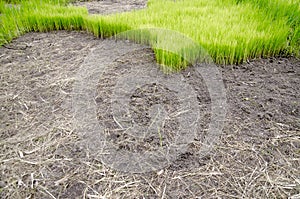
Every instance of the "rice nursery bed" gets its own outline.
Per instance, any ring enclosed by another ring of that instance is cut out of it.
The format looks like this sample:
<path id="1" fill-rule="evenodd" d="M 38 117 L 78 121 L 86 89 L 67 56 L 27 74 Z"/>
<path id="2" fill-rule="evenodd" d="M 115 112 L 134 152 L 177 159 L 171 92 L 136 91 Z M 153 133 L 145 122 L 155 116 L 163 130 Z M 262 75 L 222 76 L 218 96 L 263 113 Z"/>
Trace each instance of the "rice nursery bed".
<path id="1" fill-rule="evenodd" d="M 117 78 L 130 79 L 129 75 L 132 71 L 138 74 L 148 74 L 150 70 L 158 79 L 166 76 L 157 64 L 154 51 L 149 47 L 130 43 L 96 38 L 84 31 L 68 31 L 63 30 L 39 33 L 35 32 L 27 33 L 0 47 L 0 126 L 0 198 L 289 198 L 293 199 L 300 198 L 300 113 L 299 109 L 300 89 L 300 59 L 293 57 L 275 57 L 251 59 L 239 65 L 218 65 L 224 83 L 228 108 L 223 130 L 218 142 L 211 153 L 203 158 L 197 154 L 208 127 L 212 102 L 203 78 L 196 73 L 194 67 L 189 67 L 177 73 L 189 84 L 195 93 L 202 118 L 198 120 L 200 133 L 188 146 L 185 152 L 179 155 L 167 165 L 161 169 L 140 174 L 119 171 L 104 163 L 96 155 L 100 152 L 86 147 L 79 129 L 80 125 L 74 113 L 74 98 L 78 97 L 74 86 L 78 80 L 78 72 L 86 65 L 91 53 L 102 49 L 92 64 L 98 65 L 101 60 L 110 59 L 111 63 L 98 79 L 94 91 L 94 103 L 87 106 L 95 106 L 97 121 L 105 126 L 105 130 L 118 147 L 130 151 L 139 149 L 135 142 L 127 136 L 119 136 L 119 124 L 112 115 L 113 94 L 112 89 L 119 83 Z M 151 106 L 162 99 L 168 110 L 175 109 L 180 100 L 174 97 L 174 92 L 161 86 L 146 83 L 144 87 L 136 89 L 131 97 L 130 106 L 133 119 L 141 123 L 147 123 L 149 116 L 144 114 L 142 108 Z M 105 13 L 116 12 L 118 2 L 94 2 L 100 8 L 91 12 L 99 13 L 105 4 Z M 165 144 L 165 139 L 159 140 L 144 140 L 142 144 L 149 150 L 157 145 Z M 171 121 L 164 126 L 164 130 L 172 140 L 172 132 L 177 130 L 176 122 Z M 137 4 L 131 3 L 136 1 L 128 1 L 128 8 L 141 8 L 142 0 Z M 89 89 L 91 85 L 86 83 L 85 87 Z M 116 52 L 122 56 L 115 56 Z"/>
<path id="2" fill-rule="evenodd" d="M 140 0 L 123 2 L 129 2 L 127 6 L 121 1 L 115 1 L 111 6 L 111 15 L 88 15 L 87 8 L 70 6 L 67 0 L 41 0 L 21 1 L 16 0 L 8 2 L 17 2 L 14 6 L 5 4 L 5 1 L 0 1 L 0 9 L 2 26 L 0 34 L 0 44 L 6 43 L 18 36 L 31 31 L 72 30 L 82 30 L 93 33 L 97 37 L 106 38 L 127 30 L 146 28 L 162 28 L 177 31 L 189 37 L 198 44 L 205 48 L 217 64 L 237 64 L 252 58 L 289 55 L 299 56 L 300 32 L 300 0 L 294 0 L 217 0 L 213 1 L 207 0 L 190 0 L 186 1 L 180 0 L 169 0 L 165 1 L 151 0 L 147 3 L 147 9 L 139 9 L 145 7 L 146 3 Z M 172 66 L 176 69 L 182 68 L 182 59 L 167 52 L 161 52 L 156 52 L 156 58 L 160 63 Z M 109 12 L 103 11 L 108 7 L 101 1 L 94 5 L 100 5 L 99 13 L 108 14 Z M 161 42 L 156 35 L 149 39 L 151 44 Z M 116 13 L 117 10 L 128 11 L 132 6 L 138 9 L 132 12 Z M 194 53 L 188 48 L 182 48 L 185 54 Z M 98 8 L 94 6 L 90 13 L 96 12 Z M 90 8 L 90 3 L 86 3 L 86 7 Z M 81 4 L 77 2 L 75 5 Z"/>

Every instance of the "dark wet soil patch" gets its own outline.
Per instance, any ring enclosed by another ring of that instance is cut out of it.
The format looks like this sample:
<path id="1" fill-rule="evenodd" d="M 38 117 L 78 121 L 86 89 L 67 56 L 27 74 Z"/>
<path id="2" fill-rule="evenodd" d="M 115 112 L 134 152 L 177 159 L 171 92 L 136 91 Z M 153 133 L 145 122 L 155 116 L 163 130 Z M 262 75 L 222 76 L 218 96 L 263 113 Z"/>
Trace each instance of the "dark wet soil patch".
<path id="1" fill-rule="evenodd" d="M 118 148 L 122 149 L 126 149 L 130 151 L 139 151 L 143 150 L 150 151 L 158 147 L 168 145 L 175 137 L 174 133 L 178 128 L 178 121 L 174 118 L 166 120 L 160 130 L 165 133 L 160 138 L 156 135 L 149 134 L 145 137 L 143 136 L 139 138 L 128 133 L 128 128 L 120 129 L 120 124 L 115 120 L 112 108 L 112 94 L 115 87 L 120 76 L 131 72 L 131 67 L 139 67 L 140 64 L 146 65 L 147 64 L 156 67 L 154 63 L 154 55 L 152 49 L 145 49 L 142 51 L 136 51 L 118 58 L 114 65 L 107 69 L 101 77 L 98 84 L 96 97 L 97 107 L 97 115 L 99 120 L 109 135 L 108 137 L 110 141 L 117 145 Z M 163 104 L 161 108 L 165 110 L 167 114 L 172 114 L 177 110 L 178 104 L 178 100 L 176 94 L 163 85 L 156 83 L 146 83 L 141 87 L 137 87 L 131 95 L 129 103 L 130 107 L 129 111 L 132 119 L 127 125 L 132 126 L 132 122 L 140 126 L 150 126 L 152 121 L 153 116 L 151 112 L 151 107 L 158 105 Z M 141 66 L 139 70 L 145 70 Z"/>

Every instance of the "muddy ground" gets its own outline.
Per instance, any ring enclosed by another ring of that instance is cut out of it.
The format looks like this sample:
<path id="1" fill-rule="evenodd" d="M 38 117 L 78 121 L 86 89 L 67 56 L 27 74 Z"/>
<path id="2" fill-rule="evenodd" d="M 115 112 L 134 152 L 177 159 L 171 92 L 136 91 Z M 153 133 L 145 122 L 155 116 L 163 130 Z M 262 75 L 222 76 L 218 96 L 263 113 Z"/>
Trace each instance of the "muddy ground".
<path id="1" fill-rule="evenodd" d="M 82 139 L 76 127 L 73 109 L 74 85 L 77 81 L 76 77 L 87 56 L 104 41 L 82 32 L 72 32 L 61 31 L 46 33 L 29 33 L 0 48 L 0 122 L 0 198 L 294 198 L 300 198 L 300 112 L 299 107 L 300 91 L 300 60 L 295 58 L 269 58 L 252 60 L 239 66 L 219 66 L 226 90 L 228 109 L 224 128 L 218 143 L 207 157 L 198 157 L 197 150 L 201 145 L 201 136 L 193 141 L 187 151 L 179 156 L 162 169 L 141 174 L 135 174 L 118 171 L 105 164 L 82 144 Z M 150 70 L 149 66 L 157 67 L 153 52 L 148 47 L 143 50 L 127 53 L 112 62 L 111 66 L 99 79 L 95 93 L 95 101 L 98 121 L 112 132 L 119 126 L 110 113 L 111 105 L 111 89 L 114 85 L 116 77 L 123 75 L 135 65 L 145 66 L 142 70 Z M 177 108 L 178 100 L 173 93 L 163 86 L 149 84 L 142 88 L 138 88 L 131 99 L 130 104 L 133 120 L 143 124 L 149 123 L 149 116 L 143 113 L 155 102 L 164 103 L 169 111 Z M 198 87 L 193 87 L 197 92 L 202 118 L 199 123 L 204 133 L 209 121 L 210 101 L 207 90 L 201 77 L 196 76 L 192 67 L 181 72 L 187 82 Z M 147 150 L 163 143 L 153 140 L 143 140 L 143 145 L 138 145 L 131 140 L 132 145 L 119 145 L 126 150 Z M 172 132 L 177 131 L 176 121 L 170 120 L 164 127 L 167 135 L 172 142 Z M 129 140 L 125 137 L 112 135 L 112 140 L 118 143 Z M 107 48 L 106 56 L 114 57 L 112 49 Z M 158 87 L 157 97 L 152 97 L 153 89 Z M 119 51 L 123 50 L 120 44 Z"/>
<path id="2" fill-rule="evenodd" d="M 75 1 L 72 5 L 86 7 L 88 10 L 89 14 L 100 14 L 104 15 L 122 12 L 126 12 L 130 11 L 135 10 L 146 8 L 147 2 L 147 0 L 105 0 L 91 1 L 83 0 L 81 1 Z"/>

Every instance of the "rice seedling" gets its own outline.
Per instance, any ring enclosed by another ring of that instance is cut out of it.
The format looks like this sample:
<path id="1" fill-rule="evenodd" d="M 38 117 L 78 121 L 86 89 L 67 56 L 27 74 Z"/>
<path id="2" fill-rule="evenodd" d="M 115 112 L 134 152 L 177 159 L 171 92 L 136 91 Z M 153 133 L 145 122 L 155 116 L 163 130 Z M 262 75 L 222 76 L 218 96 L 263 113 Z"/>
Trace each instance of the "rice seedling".
<path id="1" fill-rule="evenodd" d="M 299 49 L 300 43 L 300 29 L 299 31 L 300 25 L 300 1 L 290 0 L 276 0 L 272 1 L 260 0 L 237 0 L 237 3 L 250 3 L 255 7 L 266 13 L 273 21 L 275 21 L 281 18 L 285 19 L 290 28 L 290 33 L 288 37 L 288 41 L 289 45 L 288 49 L 285 49 L 287 55 L 288 54 L 294 54 L 299 57 L 300 47 Z"/>
<path id="2" fill-rule="evenodd" d="M 67 5 L 68 1 L 64 0 L 35 0 L 31 1 L 12 1 L 19 6 L 9 6 L 5 1 L 0 1 L 1 22 L 0 31 L 0 44 L 8 43 L 12 39 L 25 33 L 31 31 L 72 30 L 85 30 L 92 33 L 97 37 L 106 38 L 128 30 L 144 28 L 162 28 L 177 31 L 192 39 L 197 44 L 207 50 L 215 62 L 219 64 L 237 64 L 251 58 L 284 55 L 292 55 L 299 56 L 300 36 L 300 0 L 200 0 L 180 0 L 176 1 L 170 0 L 163 1 L 155 0 L 149 0 L 148 9 L 105 16 L 97 15 L 88 15 L 86 8 L 75 7 Z M 188 64 L 182 54 L 194 54 L 194 50 L 188 48 L 184 45 L 176 52 L 169 52 L 165 50 L 170 43 L 165 43 L 163 49 L 152 44 L 158 44 L 154 41 L 169 40 L 167 35 L 152 33 L 142 33 L 143 40 L 151 39 L 150 43 L 154 49 L 158 63 L 169 65 L 176 69 L 182 69 Z M 177 41 L 176 45 L 181 46 Z M 152 38 L 148 36 L 154 34 Z M 177 55 L 180 50 L 181 54 Z"/>
<path id="3" fill-rule="evenodd" d="M 287 39 L 290 34 L 290 27 L 285 17 L 278 17 L 274 20 L 273 15 L 267 13 L 251 3 L 244 2 L 239 4 L 233 1 L 209 1 L 203 0 L 201 1 L 166 1 L 162 2 L 154 1 L 149 1 L 149 8 L 146 10 L 118 15 L 110 16 L 115 19 L 123 21 L 135 28 L 148 27 L 160 27 L 178 31 L 188 36 L 205 48 L 218 64 L 225 64 L 240 63 L 247 59 L 262 56 L 272 56 L 277 55 L 284 50 L 288 48 Z M 296 53 L 296 50 L 288 52 L 291 53 Z M 274 11 L 268 11 L 273 13 Z"/>
<path id="4" fill-rule="evenodd" d="M 24 28 L 21 23 L 21 21 L 19 17 L 15 17 L 17 16 L 19 11 L 17 10 L 20 8 L 14 8 L 14 7 L 3 4 L 1 4 L 1 9 L 3 12 L 3 14 L 1 16 L 1 20 L 0 39 L 0 43 L 6 43 L 17 36 L 19 36 L 24 29 Z"/>

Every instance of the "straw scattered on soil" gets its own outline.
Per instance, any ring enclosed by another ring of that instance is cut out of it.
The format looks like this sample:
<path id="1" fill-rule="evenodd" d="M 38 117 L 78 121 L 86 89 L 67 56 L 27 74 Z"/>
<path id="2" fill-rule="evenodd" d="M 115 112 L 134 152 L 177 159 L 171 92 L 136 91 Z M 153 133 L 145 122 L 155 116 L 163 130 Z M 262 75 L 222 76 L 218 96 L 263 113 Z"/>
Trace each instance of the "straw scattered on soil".
<path id="1" fill-rule="evenodd" d="M 0 159 L 1 185 L 0 194 L 2 198 L 74 198 L 78 197 L 95 198 L 158 198 L 190 198 L 201 197 L 210 198 L 215 197 L 230 198 L 234 197 L 259 198 L 299 198 L 299 162 L 300 158 L 299 113 L 299 85 L 300 61 L 296 59 L 280 59 L 275 58 L 254 60 L 240 66 L 228 66 L 221 68 L 227 92 L 229 108 L 227 119 L 221 139 L 211 156 L 200 159 L 195 155 L 198 143 L 195 141 L 188 152 L 182 155 L 168 167 L 158 172 L 151 172 L 141 175 L 116 172 L 102 165 L 100 160 L 93 159 L 87 150 L 80 146 L 80 140 L 72 123 L 72 86 L 75 74 L 92 47 L 101 41 L 83 33 L 61 31 L 49 33 L 30 33 L 23 36 L 0 49 L 1 76 L 0 81 L 1 87 L 1 154 Z M 153 55 L 146 50 L 137 58 L 149 62 L 150 57 L 154 63 Z M 124 62 L 130 67 L 128 56 Z M 192 68 L 182 73 L 192 72 Z M 118 74 L 118 69 L 113 73 Z M 192 75 L 188 78 L 196 78 Z"/>

